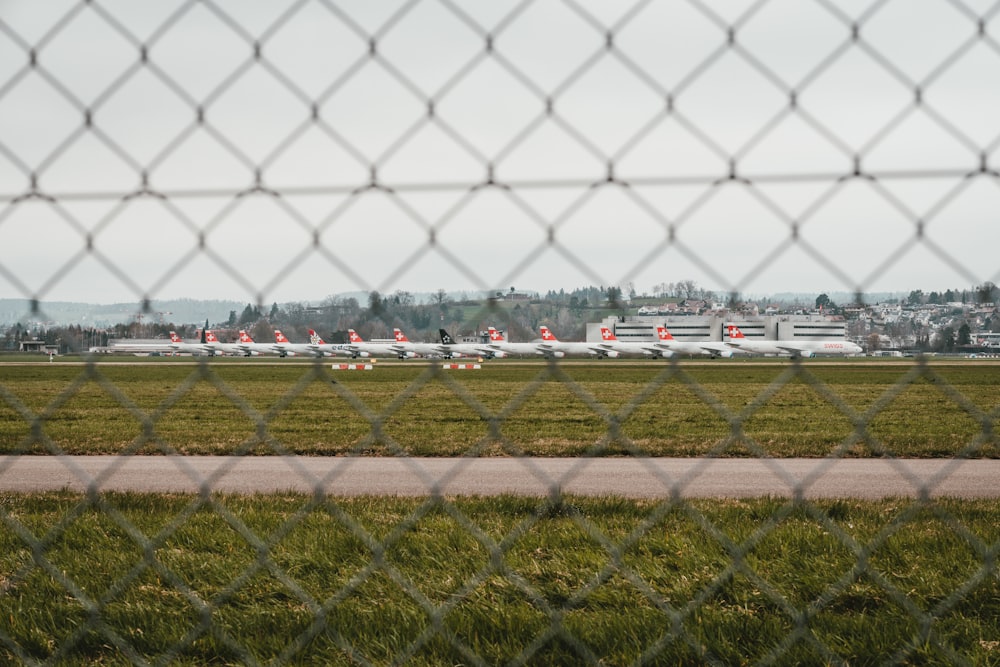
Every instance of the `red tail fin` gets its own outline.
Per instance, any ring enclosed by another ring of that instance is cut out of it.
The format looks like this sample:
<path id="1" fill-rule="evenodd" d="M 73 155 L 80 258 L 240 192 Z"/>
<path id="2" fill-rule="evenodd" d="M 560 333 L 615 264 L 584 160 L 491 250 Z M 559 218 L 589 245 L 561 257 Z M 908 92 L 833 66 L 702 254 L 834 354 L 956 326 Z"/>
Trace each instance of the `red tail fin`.
<path id="1" fill-rule="evenodd" d="M 205 338 L 206 342 L 211 343 L 215 343 L 219 341 L 213 331 L 205 331 Z"/>
<path id="2" fill-rule="evenodd" d="M 398 328 L 394 328 L 394 335 L 396 342 L 402 343 L 403 342 L 409 342 L 405 334 Z"/>
<path id="3" fill-rule="evenodd" d="M 493 327 L 489 327 L 488 329 L 491 342 L 505 342 L 504 336 L 498 331 Z"/>
<path id="4" fill-rule="evenodd" d="M 659 340 L 674 340 L 674 338 L 665 327 L 660 326 L 656 328 Z"/>
<path id="5" fill-rule="evenodd" d="M 352 329 L 348 329 L 349 341 L 351 343 L 360 343 L 364 342 L 360 335 L 356 333 L 356 331 Z"/>
<path id="6" fill-rule="evenodd" d="M 540 329 L 542 340 L 552 342 L 558 341 L 553 333 L 544 325 L 540 327 Z"/>
<path id="7" fill-rule="evenodd" d="M 614 333 L 604 326 L 601 326 L 601 332 L 602 340 L 607 341 L 617 341 L 617 338 Z"/>
<path id="8" fill-rule="evenodd" d="M 313 329 L 309 329 L 308 333 L 309 333 L 310 340 L 311 344 L 316 345 L 323 345 L 325 344 L 321 337 Z"/>
<path id="9" fill-rule="evenodd" d="M 239 330 L 239 339 L 240 343 L 252 343 L 254 342 L 251 336 L 244 330 Z"/>
<path id="10" fill-rule="evenodd" d="M 275 337 L 276 343 L 282 344 L 286 344 L 290 342 L 284 334 L 279 330 L 275 329 L 274 333 Z"/>
<path id="11" fill-rule="evenodd" d="M 728 334 L 730 338 L 742 339 L 746 337 L 737 326 L 733 325 L 728 325 Z"/>

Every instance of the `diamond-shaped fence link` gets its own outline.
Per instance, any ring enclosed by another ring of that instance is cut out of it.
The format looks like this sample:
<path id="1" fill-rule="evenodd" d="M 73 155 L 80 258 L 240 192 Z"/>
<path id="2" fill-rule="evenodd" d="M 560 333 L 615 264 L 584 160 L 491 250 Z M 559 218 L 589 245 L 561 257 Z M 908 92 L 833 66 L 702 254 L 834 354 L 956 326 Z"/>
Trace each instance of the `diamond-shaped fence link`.
<path id="1" fill-rule="evenodd" d="M 238 292 L 261 307 L 300 284 L 318 280 L 344 291 L 384 292 L 411 283 L 423 289 L 457 282 L 477 291 L 540 281 L 622 285 L 670 275 L 698 275 L 734 298 L 771 281 L 815 275 L 858 298 L 886 283 L 918 279 L 928 270 L 968 286 L 1000 281 L 998 203 L 1000 3 L 983 1 L 755 2 L 533 0 L 481 3 L 428 0 L 370 3 L 300 0 L 277 3 L 186 0 L 148 4 L 91 0 L 59 3 L 0 2 L 0 279 L 4 294 L 40 303 L 109 286 L 146 307 L 166 293 Z M 998 547 L 932 499 L 938 483 L 993 446 L 1000 405 L 983 408 L 921 358 L 870 407 L 862 411 L 797 358 L 740 409 L 724 402 L 675 358 L 619 408 L 611 408 L 555 359 L 496 409 L 434 363 L 379 408 L 332 378 L 322 363 L 309 364 L 288 391 L 264 411 L 207 362 L 150 411 L 117 384 L 100 359 L 92 358 L 41 411 L 24 404 L 15 387 L 0 379 L 0 403 L 28 431 L 7 452 L 46 451 L 87 493 L 48 526 L 33 526 L 5 508 L 2 523 L 28 550 L 19 569 L 0 574 L 0 596 L 43 578 L 81 610 L 75 626 L 49 638 L 44 660 L 0 624 L 0 653 L 24 663 L 70 664 L 97 639 L 118 659 L 139 664 L 185 662 L 193 646 L 210 640 L 235 663 L 259 663 L 229 616 L 264 578 L 310 618 L 268 660 L 298 664 L 320 640 L 332 643 L 346 663 L 379 664 L 378 649 L 342 632 L 335 620 L 346 601 L 394 586 L 427 622 L 387 663 L 414 661 L 442 642 L 470 665 L 492 662 L 446 620 L 499 580 L 538 615 L 540 630 L 513 654 L 513 665 L 545 661 L 546 647 L 559 642 L 579 663 L 608 664 L 573 627 L 570 616 L 621 581 L 660 613 L 658 640 L 639 648 L 635 663 L 655 663 L 678 645 L 691 662 L 729 664 L 694 631 L 703 606 L 739 579 L 780 612 L 789 630 L 784 640 L 750 661 L 784 664 L 802 648 L 818 663 L 846 663 L 835 641 L 812 625 L 855 586 L 873 587 L 913 623 L 912 639 L 881 659 L 890 663 L 919 662 L 926 648 L 954 663 L 976 662 L 935 634 L 935 626 L 984 582 L 996 584 Z M 215 492 L 238 459 L 206 475 L 180 455 L 171 459 L 196 488 L 166 524 L 151 530 L 118 508 L 104 486 L 138 452 L 185 453 L 164 431 L 176 406 L 207 384 L 253 426 L 232 453 L 278 455 L 314 492 L 273 527 L 256 527 Z M 879 436 L 872 424 L 904 393 L 925 382 L 970 419 L 974 434 L 932 482 L 923 481 Z M 809 488 L 859 446 L 888 459 L 917 495 L 865 541 L 806 498 Z M 974 564 L 956 586 L 925 608 L 870 560 L 922 513 L 930 513 L 969 546 Z M 685 488 L 738 448 L 786 483 L 791 495 L 749 534 L 734 538 L 685 497 Z M 787 470 L 746 426 L 789 387 L 815 393 L 849 424 L 841 441 L 801 479 Z M 687 473 L 667 475 L 621 426 L 670 385 L 689 392 L 726 432 Z M 662 483 L 662 496 L 638 525 L 618 536 L 565 500 L 562 492 L 599 456 L 631 455 Z M 502 539 L 485 529 L 443 490 L 491 448 L 517 460 L 548 492 Z M 754 569 L 753 553 L 788 521 L 810 521 L 855 563 L 805 604 Z M 554 383 L 600 422 L 601 435 L 558 476 L 536 462 L 504 425 Z M 381 534 L 326 490 L 377 444 L 425 484 L 425 494 L 399 522 Z M 606 565 L 559 602 L 510 561 L 520 539 L 552 516 L 570 520 L 582 540 L 605 552 Z M 272 428 L 319 381 L 347 406 L 365 430 L 341 464 L 317 474 Z M 45 421 L 93 386 L 141 425 L 129 446 L 94 475 L 47 433 Z M 448 471 L 436 476 L 413 460 L 392 423 L 430 385 L 443 387 L 452 405 L 486 425 Z M 671 599 L 630 563 L 630 553 L 667 519 L 695 525 L 726 564 L 708 573 L 687 600 Z M 425 523 L 443 515 L 485 556 L 442 601 L 391 556 Z M 120 594 L 151 577 L 167 583 L 192 620 L 162 653 L 147 655 L 107 617 Z M 372 557 L 322 594 L 309 587 L 286 561 L 282 543 L 319 513 Z M 233 578 L 209 590 L 197 589 L 164 554 L 206 509 L 251 552 Z M 92 513 L 103 517 L 139 551 L 102 595 L 94 595 L 54 550 Z M 996 634 L 982 637 L 987 663 L 996 659 L 998 618 L 984 618 Z M 14 475 L 15 456 L 6 458 L 0 475 Z"/>

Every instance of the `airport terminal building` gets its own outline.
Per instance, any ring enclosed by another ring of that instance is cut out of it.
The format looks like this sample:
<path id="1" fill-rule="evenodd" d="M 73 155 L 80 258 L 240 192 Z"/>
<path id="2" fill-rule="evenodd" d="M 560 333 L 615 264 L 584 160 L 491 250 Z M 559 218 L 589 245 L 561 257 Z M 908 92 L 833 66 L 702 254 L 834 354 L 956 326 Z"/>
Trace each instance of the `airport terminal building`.
<path id="1" fill-rule="evenodd" d="M 771 315 L 749 318 L 735 318 L 719 315 L 637 315 L 633 316 L 609 317 L 600 322 L 587 324 L 586 340 L 592 342 L 602 341 L 600 330 L 602 326 L 608 327 L 621 342 L 648 342 L 657 340 L 656 326 L 665 326 L 674 338 L 682 342 L 723 341 L 728 339 L 727 328 L 730 324 L 738 326 L 747 338 L 759 340 L 793 340 L 810 341 L 843 340 L 847 337 L 847 328 L 845 320 L 838 316 L 804 315 Z"/>

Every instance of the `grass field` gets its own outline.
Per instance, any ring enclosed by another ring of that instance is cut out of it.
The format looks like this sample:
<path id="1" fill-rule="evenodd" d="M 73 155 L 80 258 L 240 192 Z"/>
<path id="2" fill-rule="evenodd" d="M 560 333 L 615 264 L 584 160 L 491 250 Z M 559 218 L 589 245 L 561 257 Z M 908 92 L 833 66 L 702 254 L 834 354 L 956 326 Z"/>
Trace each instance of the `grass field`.
<path id="1" fill-rule="evenodd" d="M 381 363 L 372 372 L 334 372 L 327 362 L 216 360 L 206 364 L 163 362 L 146 364 L 50 364 L 10 365 L 0 368 L 0 453 L 114 453 L 255 454 L 289 452 L 306 455 L 504 455 L 801 456 L 998 457 L 996 424 L 1000 411 L 1000 366 L 971 363 L 753 363 L 744 361 L 703 363 L 486 363 L 479 371 L 445 371 L 423 362 Z"/>
<path id="2" fill-rule="evenodd" d="M 380 498 L 328 499 L 290 495 L 219 497 L 103 494 L 96 498 L 59 493 L 0 497 L 0 661 L 76 665 L 141 663 L 178 664 L 537 664 L 777 664 L 997 664 L 1000 660 L 999 509 L 995 502 L 829 502 L 798 504 L 778 500 L 658 502 L 563 498 L 556 502 L 523 498 L 432 500 Z"/>
<path id="3" fill-rule="evenodd" d="M 839 501 L 803 503 L 777 499 L 648 501 L 613 498 L 341 498 L 275 494 L 248 496 L 73 493 L 0 494 L 0 663 L 74 665 L 147 664 L 608 664 L 852 664 L 1000 665 L 1000 506 L 994 501 Z M 148 363 L 0 365 L 0 453 L 368 454 L 373 455 L 695 455 L 997 457 L 996 423 L 1000 409 L 1000 366 L 974 363 L 754 363 L 486 363 L 480 371 L 446 371 L 424 363 L 380 363 L 372 372 L 333 372 L 328 363 L 158 360 Z"/>

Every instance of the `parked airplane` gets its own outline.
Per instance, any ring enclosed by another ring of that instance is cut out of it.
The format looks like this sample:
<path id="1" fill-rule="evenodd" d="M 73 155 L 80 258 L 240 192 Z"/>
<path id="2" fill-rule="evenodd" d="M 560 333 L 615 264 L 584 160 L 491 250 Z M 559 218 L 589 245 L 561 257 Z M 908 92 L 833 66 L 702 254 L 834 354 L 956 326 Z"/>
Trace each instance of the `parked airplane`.
<path id="1" fill-rule="evenodd" d="M 319 357 L 332 356 L 333 353 L 323 349 L 311 340 L 309 343 L 291 343 L 287 337 L 279 330 L 275 329 L 274 333 L 275 337 L 275 348 L 281 357 L 298 355 Z M 309 331 L 311 335 L 316 332 Z"/>
<path id="2" fill-rule="evenodd" d="M 556 337 L 545 325 L 540 326 L 542 341 L 539 345 L 540 347 L 562 352 L 569 355 L 593 355 L 601 358 L 610 357 L 614 358 L 619 356 L 619 352 L 606 343 L 572 342 L 567 342 L 559 341 Z"/>
<path id="3" fill-rule="evenodd" d="M 657 326 L 658 342 L 653 345 L 676 354 L 707 355 L 713 358 L 720 357 L 730 358 L 738 351 L 723 342 L 713 341 L 685 342 L 677 341 L 664 326 Z"/>
<path id="4" fill-rule="evenodd" d="M 747 339 L 737 325 L 728 325 L 728 331 L 729 339 L 728 344 L 733 347 L 749 353 L 783 355 L 789 355 L 793 357 L 811 357 L 819 355 L 836 356 L 844 356 L 862 353 L 862 348 L 854 343 L 844 340 L 806 341 L 776 340 L 755 340 Z"/>
<path id="5" fill-rule="evenodd" d="M 393 356 L 401 359 L 417 357 L 416 353 L 411 350 L 405 349 L 401 347 L 396 343 L 373 343 L 364 341 L 353 329 L 349 329 L 349 345 L 360 353 L 364 352 L 371 356 Z"/>
<path id="6" fill-rule="evenodd" d="M 622 341 L 618 340 L 615 334 L 607 326 L 601 326 L 601 332 L 603 344 L 607 345 L 622 354 L 635 355 L 639 354 L 661 358 L 665 358 L 672 357 L 674 353 L 671 350 L 660 347 L 655 343 L 634 341 Z"/>
<path id="7" fill-rule="evenodd" d="M 212 337 L 215 345 L 222 351 L 228 354 L 243 356 L 254 356 L 267 352 L 262 348 L 267 346 L 258 346 L 249 335 L 246 330 L 239 330 L 238 342 L 234 343 L 224 343 L 218 342 L 213 332 L 208 332 L 208 335 Z"/>
<path id="8" fill-rule="evenodd" d="M 453 353 L 445 345 L 433 343 L 419 343 L 410 341 L 403 331 L 397 327 L 393 330 L 397 348 L 402 351 L 413 352 L 415 356 L 432 357 L 440 357 L 463 356 L 461 353 Z"/>
<path id="9" fill-rule="evenodd" d="M 353 358 L 370 356 L 369 352 L 362 350 L 351 344 L 339 344 L 327 343 L 319 336 L 315 330 L 309 329 L 310 343 L 327 354 L 334 356 L 349 356 Z"/>
<path id="10" fill-rule="evenodd" d="M 537 342 L 507 342 L 502 334 L 492 326 L 488 328 L 490 339 L 490 346 L 499 349 L 507 355 L 515 354 L 520 355 L 543 355 L 549 358 L 560 358 L 565 356 L 564 352 L 558 350 L 554 350 L 549 347 L 543 347 Z"/>
<path id="11" fill-rule="evenodd" d="M 506 357 L 506 353 L 498 347 L 491 346 L 490 344 L 474 343 L 457 343 L 445 329 L 439 329 L 442 346 L 447 352 L 446 357 L 459 356 L 481 357 L 489 359 Z"/>
<path id="12" fill-rule="evenodd" d="M 202 341 L 198 343 L 192 343 L 184 342 L 175 331 L 169 331 L 171 350 L 175 352 L 181 352 L 200 355 L 214 355 L 219 351 L 215 346 L 208 344 L 207 337 L 203 332 L 201 336 Z"/>
<path id="13" fill-rule="evenodd" d="M 259 353 L 240 343 L 223 343 L 219 341 L 214 332 L 209 330 L 201 330 L 200 334 L 201 342 L 195 343 L 184 342 L 174 331 L 169 332 L 171 349 L 177 352 L 187 352 L 193 354 L 214 356 L 218 354 L 225 354 L 243 356 L 248 356 Z M 246 331 L 240 331 L 241 338 L 247 336 Z"/>

